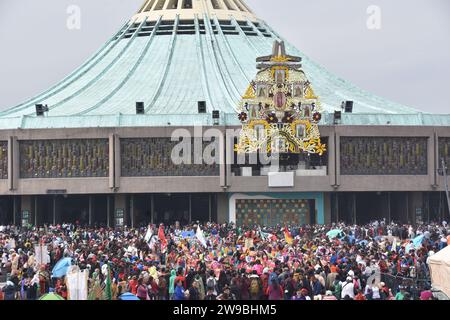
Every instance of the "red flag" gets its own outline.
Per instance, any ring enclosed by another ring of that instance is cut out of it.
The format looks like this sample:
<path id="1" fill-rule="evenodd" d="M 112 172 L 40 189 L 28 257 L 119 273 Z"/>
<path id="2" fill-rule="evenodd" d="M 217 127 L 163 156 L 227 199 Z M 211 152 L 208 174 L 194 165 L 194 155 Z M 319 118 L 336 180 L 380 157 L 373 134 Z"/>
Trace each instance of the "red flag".
<path id="1" fill-rule="evenodd" d="M 158 237 L 163 247 L 164 245 L 164 248 L 167 244 L 167 241 L 165 237 L 164 228 L 165 227 L 161 224 L 158 231 Z"/>
<path id="2" fill-rule="evenodd" d="M 288 243 L 290 245 L 294 244 L 293 243 L 293 238 L 287 227 L 285 227 L 284 232 L 286 243 Z"/>

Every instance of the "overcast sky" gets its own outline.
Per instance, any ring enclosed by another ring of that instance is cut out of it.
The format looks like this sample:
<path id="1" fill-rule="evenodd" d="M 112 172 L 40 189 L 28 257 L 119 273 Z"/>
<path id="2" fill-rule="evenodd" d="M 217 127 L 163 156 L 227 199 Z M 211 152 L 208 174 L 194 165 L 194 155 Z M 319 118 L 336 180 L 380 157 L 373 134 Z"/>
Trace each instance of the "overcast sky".
<path id="1" fill-rule="evenodd" d="M 445 0 L 246 0 L 257 15 L 304 53 L 339 76 L 352 82 L 356 85 L 397 102 L 428 112 L 441 113 L 450 113 L 450 104 L 448 94 L 450 90 L 450 0 Z M 0 0 L 0 109 L 17 104 L 43 91 L 66 76 L 97 50 L 143 4 L 142 0 Z M 69 5 L 78 5 L 81 9 L 81 30 L 69 30 L 66 26 L 68 15 L 66 11 Z M 381 30 L 372 30 L 367 27 L 367 21 L 371 15 L 366 12 L 370 5 L 377 5 L 381 11 Z"/>

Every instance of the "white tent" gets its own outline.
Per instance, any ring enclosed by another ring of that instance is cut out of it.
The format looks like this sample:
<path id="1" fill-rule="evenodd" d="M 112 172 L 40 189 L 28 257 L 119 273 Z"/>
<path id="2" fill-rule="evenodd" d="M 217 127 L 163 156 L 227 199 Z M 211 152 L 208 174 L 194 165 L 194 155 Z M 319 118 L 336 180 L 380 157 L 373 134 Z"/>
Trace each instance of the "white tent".
<path id="1" fill-rule="evenodd" d="M 428 258 L 427 262 L 430 268 L 433 287 L 443 292 L 450 297 L 450 246 L 448 246 L 443 249 L 437 253 Z"/>

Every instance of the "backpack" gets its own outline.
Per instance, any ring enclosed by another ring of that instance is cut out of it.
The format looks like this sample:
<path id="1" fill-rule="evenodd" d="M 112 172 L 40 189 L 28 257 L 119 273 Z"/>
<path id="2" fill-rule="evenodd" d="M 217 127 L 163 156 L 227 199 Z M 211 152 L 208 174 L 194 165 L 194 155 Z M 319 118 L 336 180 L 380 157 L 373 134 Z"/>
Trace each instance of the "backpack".
<path id="1" fill-rule="evenodd" d="M 255 278 L 251 280 L 250 287 L 250 291 L 252 295 L 256 295 L 259 294 L 260 287 L 259 284 L 258 280 Z"/>

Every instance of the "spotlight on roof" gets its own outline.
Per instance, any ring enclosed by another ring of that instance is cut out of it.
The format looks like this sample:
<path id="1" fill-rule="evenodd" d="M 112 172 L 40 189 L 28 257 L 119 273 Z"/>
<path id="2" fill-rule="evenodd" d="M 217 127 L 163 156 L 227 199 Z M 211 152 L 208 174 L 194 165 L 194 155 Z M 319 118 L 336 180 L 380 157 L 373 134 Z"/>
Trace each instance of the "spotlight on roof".
<path id="1" fill-rule="evenodd" d="M 354 102 L 352 101 L 343 101 L 341 107 L 343 112 L 348 113 L 352 113 L 353 111 L 353 106 Z"/>
<path id="2" fill-rule="evenodd" d="M 219 125 L 220 113 L 220 111 L 216 110 L 215 109 L 212 113 L 212 116 L 214 125 Z"/>
<path id="3" fill-rule="evenodd" d="M 198 101 L 198 113 L 201 114 L 205 114 L 207 112 L 206 107 L 206 101 Z"/>
<path id="4" fill-rule="evenodd" d="M 36 111 L 36 115 L 39 116 L 44 116 L 46 111 L 47 113 L 49 110 L 48 105 L 38 104 L 35 105 Z"/>
<path id="5" fill-rule="evenodd" d="M 145 107 L 144 102 L 136 102 L 136 114 L 145 114 Z"/>
<path id="6" fill-rule="evenodd" d="M 342 112 L 340 111 L 335 111 L 334 114 L 334 123 L 335 125 L 339 123 L 341 120 L 342 116 Z"/>

